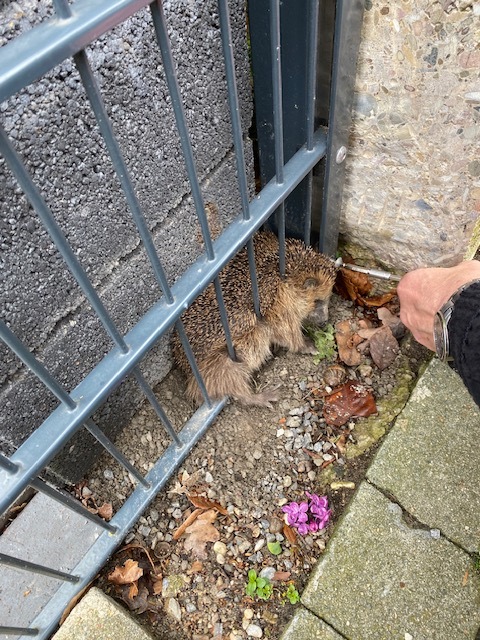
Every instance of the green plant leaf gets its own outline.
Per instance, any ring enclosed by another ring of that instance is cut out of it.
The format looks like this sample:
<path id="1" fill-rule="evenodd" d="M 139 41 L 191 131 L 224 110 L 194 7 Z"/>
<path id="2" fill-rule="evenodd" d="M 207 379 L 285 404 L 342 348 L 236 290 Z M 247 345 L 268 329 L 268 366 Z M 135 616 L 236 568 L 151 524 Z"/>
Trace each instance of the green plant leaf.
<path id="1" fill-rule="evenodd" d="M 331 360 L 335 358 L 337 353 L 334 328 L 331 324 L 327 324 L 323 329 L 319 329 L 315 326 L 309 325 L 306 328 L 307 333 L 313 341 L 318 353 L 319 354 L 314 355 L 314 363 L 317 364 L 322 360 L 326 359 Z"/>
<path id="2" fill-rule="evenodd" d="M 256 582 L 257 576 L 256 570 L 252 569 L 248 571 L 248 578 L 249 582 Z"/>
<path id="3" fill-rule="evenodd" d="M 269 550 L 272 555 L 278 555 L 282 553 L 282 548 L 279 542 L 275 541 L 276 542 L 271 542 L 267 543 L 268 550 Z"/>

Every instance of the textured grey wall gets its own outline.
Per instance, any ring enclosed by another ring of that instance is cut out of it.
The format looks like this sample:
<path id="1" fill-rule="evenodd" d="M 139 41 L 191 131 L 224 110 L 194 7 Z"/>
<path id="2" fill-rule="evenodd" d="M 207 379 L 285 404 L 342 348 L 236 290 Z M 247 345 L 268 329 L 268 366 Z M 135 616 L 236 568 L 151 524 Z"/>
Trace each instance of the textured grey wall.
<path id="1" fill-rule="evenodd" d="M 73 62 L 68 60 L 0 107 L 0 119 L 122 333 L 127 332 L 160 295 Z M 149 11 L 142 11 L 89 46 L 88 54 L 133 179 L 134 185 L 171 283 L 203 251 L 180 146 Z M 111 347 L 111 343 L 2 159 L 0 159 L 0 281 L 1 317 L 61 382 L 71 390 Z M 205 200 L 216 202 L 220 211 L 220 227 L 240 211 L 218 19 L 215 0 L 179 0 L 163 2 L 199 176 Z M 3 450 L 9 454 L 41 423 L 57 402 L 4 346 L 0 343 L 0 436 Z M 229 1 L 244 133 L 248 131 L 252 114 L 244 0 Z M 0 46 L 52 13 L 48 2 L 25 0 L 0 6 Z M 141 400 L 140 393 L 127 380 L 95 418 L 111 436 L 123 427 Z M 71 480 L 84 472 L 94 452 L 87 438 L 75 439 L 70 463 L 56 461 L 56 472 Z M 170 367 L 167 340 L 163 340 L 148 356 L 141 368 L 152 385 L 162 379 Z M 252 168 L 251 147 L 246 141 L 247 165 Z"/>

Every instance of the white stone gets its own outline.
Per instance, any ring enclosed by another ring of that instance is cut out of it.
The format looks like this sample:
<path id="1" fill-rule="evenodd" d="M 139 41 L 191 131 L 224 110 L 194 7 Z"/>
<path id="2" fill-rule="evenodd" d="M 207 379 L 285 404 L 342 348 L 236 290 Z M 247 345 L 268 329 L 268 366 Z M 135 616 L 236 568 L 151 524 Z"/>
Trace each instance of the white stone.
<path id="1" fill-rule="evenodd" d="M 221 541 L 217 541 L 213 546 L 213 551 L 217 554 L 219 554 L 225 556 L 227 552 L 227 547 L 225 543 Z"/>
<path id="2" fill-rule="evenodd" d="M 253 624 L 249 624 L 246 630 L 247 635 L 250 637 L 256 638 L 260 638 L 263 636 L 263 632 L 261 628 L 257 625 Z"/>

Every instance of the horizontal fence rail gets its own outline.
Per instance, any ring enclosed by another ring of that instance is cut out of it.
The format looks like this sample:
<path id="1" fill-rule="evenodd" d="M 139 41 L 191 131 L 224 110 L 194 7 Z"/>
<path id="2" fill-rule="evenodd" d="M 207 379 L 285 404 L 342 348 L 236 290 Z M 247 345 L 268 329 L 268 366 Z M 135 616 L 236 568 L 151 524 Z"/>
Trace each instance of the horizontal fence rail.
<path id="1" fill-rule="evenodd" d="M 285 163 L 283 149 L 282 68 L 279 0 L 269 0 L 275 155 L 275 177 L 250 201 L 234 61 L 232 37 L 227 0 L 217 0 L 238 186 L 241 206 L 237 218 L 214 240 L 211 236 L 162 5 L 160 1 L 150 3 L 143 0 L 78 0 L 71 5 L 65 0 L 54 0 L 56 15 L 0 48 L 0 101 L 6 100 L 68 58 L 73 59 L 158 286 L 159 299 L 125 336 L 119 331 L 94 286 L 8 136 L 0 124 L 0 152 L 102 324 L 113 345 L 91 372 L 69 393 L 4 322 L 0 322 L 0 338 L 56 397 L 60 404 L 10 458 L 0 454 L 0 510 L 5 513 L 29 486 L 43 493 L 94 522 L 99 531 L 98 537 L 82 560 L 68 573 L 0 553 L 0 563 L 18 570 L 42 574 L 59 581 L 59 588 L 28 628 L 6 624 L 0 627 L 0 634 L 46 639 L 54 632 L 63 611 L 74 597 L 88 584 L 212 423 L 226 403 L 226 398 L 213 402 L 208 396 L 182 325 L 181 314 L 213 282 L 230 357 L 235 357 L 219 276 L 222 269 L 243 247 L 247 248 L 252 291 L 252 307 L 260 317 L 260 306 L 252 236 L 272 215 L 278 220 L 280 274 L 285 274 L 285 200 L 305 178 L 309 178 L 311 202 L 311 172 L 327 151 L 327 134 L 323 128 L 314 131 L 315 78 L 318 0 L 307 3 L 308 37 L 306 136 L 304 145 Z M 150 9 L 196 212 L 206 251 L 170 286 L 134 188 L 127 163 L 123 156 L 108 116 L 100 90 L 90 66 L 85 47 L 147 5 Z M 74 498 L 45 482 L 40 475 L 76 432 L 84 427 L 136 481 L 136 488 L 109 522 L 92 515 Z M 152 405 L 169 439 L 169 446 L 145 476 L 136 469 L 93 421 L 92 416 L 131 373 Z M 150 350 L 175 325 L 205 402 L 177 433 L 138 367 Z M 310 218 L 308 214 L 305 226 L 305 240 L 310 236 Z"/>

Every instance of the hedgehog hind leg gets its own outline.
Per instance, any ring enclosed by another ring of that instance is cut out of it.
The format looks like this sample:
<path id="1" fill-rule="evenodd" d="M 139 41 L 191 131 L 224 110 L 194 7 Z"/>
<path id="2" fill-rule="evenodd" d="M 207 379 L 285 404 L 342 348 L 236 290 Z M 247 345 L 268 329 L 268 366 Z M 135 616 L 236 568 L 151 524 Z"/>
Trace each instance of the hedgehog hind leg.
<path id="1" fill-rule="evenodd" d="M 204 361 L 198 363 L 199 369 L 202 375 L 208 395 L 213 400 L 217 400 L 226 396 L 230 396 L 244 405 L 269 406 L 279 398 L 273 391 L 266 391 L 257 394 L 253 392 L 251 384 L 251 372 L 246 363 L 232 360 L 225 351 L 210 354 Z M 195 378 L 191 376 L 188 382 L 186 393 L 188 398 L 198 405 L 202 402 L 203 398 Z"/>

